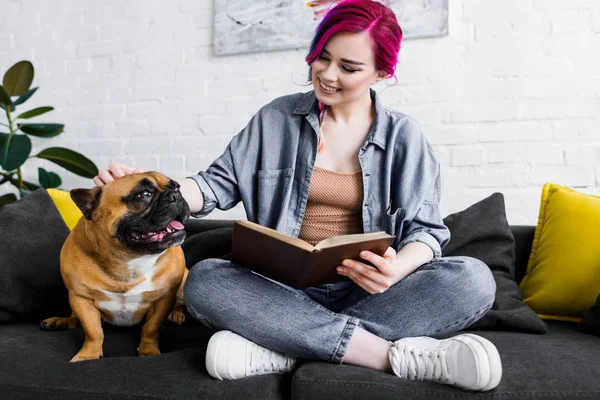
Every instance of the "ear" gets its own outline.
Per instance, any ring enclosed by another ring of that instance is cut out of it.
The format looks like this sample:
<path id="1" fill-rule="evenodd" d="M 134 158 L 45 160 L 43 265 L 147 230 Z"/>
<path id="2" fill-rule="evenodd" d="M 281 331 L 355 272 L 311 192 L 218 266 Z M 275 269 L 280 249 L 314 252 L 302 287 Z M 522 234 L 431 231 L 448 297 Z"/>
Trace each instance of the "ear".
<path id="1" fill-rule="evenodd" d="M 71 198 L 82 212 L 86 219 L 91 220 L 94 212 L 99 204 L 102 191 L 100 187 L 95 187 L 92 189 L 74 189 L 70 191 L 70 196 Z"/>
<path id="2" fill-rule="evenodd" d="M 387 77 L 387 73 L 384 71 L 378 71 L 377 73 L 377 77 L 374 83 L 375 84 L 379 82 Z"/>

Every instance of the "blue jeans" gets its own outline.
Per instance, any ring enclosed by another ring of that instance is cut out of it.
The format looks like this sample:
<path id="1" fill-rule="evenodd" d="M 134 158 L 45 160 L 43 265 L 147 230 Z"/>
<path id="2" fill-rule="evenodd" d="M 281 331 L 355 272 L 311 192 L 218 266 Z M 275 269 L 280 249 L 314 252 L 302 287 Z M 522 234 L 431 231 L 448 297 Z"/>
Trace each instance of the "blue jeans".
<path id="1" fill-rule="evenodd" d="M 404 337 L 427 336 L 439 337 L 465 328 L 481 318 L 492 306 L 495 295 L 495 282 L 489 269 L 482 261 L 467 257 L 435 258 L 381 294 L 371 295 L 351 281 L 341 282 L 297 290 L 255 274 L 246 268 L 225 260 L 209 259 L 201 261 L 192 268 L 184 288 L 186 306 L 191 315 L 209 327 L 218 330 L 231 330 L 262 346 L 297 357 L 342 363 L 346 349 L 354 330 L 358 326 L 388 341 L 394 341 Z"/>

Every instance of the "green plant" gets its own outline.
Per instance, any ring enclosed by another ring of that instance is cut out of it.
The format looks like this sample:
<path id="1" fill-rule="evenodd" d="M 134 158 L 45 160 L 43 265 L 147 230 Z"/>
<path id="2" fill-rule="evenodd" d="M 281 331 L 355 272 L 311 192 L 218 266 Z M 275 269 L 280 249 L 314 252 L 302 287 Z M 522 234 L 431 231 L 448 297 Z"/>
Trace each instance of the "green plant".
<path id="1" fill-rule="evenodd" d="M 55 108 L 47 106 L 40 107 L 24 112 L 15 117 L 13 115 L 17 106 L 23 105 L 39 88 L 30 89 L 34 74 L 34 67 L 30 61 L 20 61 L 11 67 L 4 75 L 0 89 L 0 107 L 5 111 L 7 123 L 0 122 L 0 185 L 7 183 L 14 185 L 18 190 L 19 197 L 23 197 L 31 191 L 41 187 L 46 188 L 58 188 L 62 183 L 60 176 L 54 172 L 50 172 L 42 168 L 38 168 L 38 176 L 39 184 L 23 180 L 21 167 L 29 158 L 36 158 L 48 160 L 80 176 L 91 178 L 98 174 L 98 169 L 92 161 L 79 153 L 63 147 L 53 147 L 47 148 L 35 155 L 31 155 L 32 143 L 30 136 L 41 138 L 52 138 L 63 132 L 64 125 L 55 123 L 26 123 L 20 122 L 47 113 Z M 0 207 L 13 202 L 17 200 L 17 196 L 12 193 L 0 196 Z M 8 133 L 2 131 L 7 129 Z"/>

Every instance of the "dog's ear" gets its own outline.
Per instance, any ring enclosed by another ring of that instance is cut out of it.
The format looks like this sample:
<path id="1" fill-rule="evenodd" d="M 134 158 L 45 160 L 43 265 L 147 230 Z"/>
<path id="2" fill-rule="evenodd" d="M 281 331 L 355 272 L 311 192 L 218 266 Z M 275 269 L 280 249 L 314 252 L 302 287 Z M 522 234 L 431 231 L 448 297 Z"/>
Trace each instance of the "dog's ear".
<path id="1" fill-rule="evenodd" d="M 82 212 L 86 219 L 91 220 L 94 212 L 98 206 L 101 198 L 102 191 L 101 187 L 95 187 L 91 189 L 81 189 L 81 188 L 70 190 L 70 197 Z"/>

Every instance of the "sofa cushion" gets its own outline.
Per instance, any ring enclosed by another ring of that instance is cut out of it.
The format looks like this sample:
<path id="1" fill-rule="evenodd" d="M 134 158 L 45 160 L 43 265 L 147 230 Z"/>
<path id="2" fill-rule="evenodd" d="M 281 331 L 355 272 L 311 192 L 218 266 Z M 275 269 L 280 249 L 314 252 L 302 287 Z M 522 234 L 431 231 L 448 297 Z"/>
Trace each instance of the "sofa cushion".
<path id="1" fill-rule="evenodd" d="M 554 321 L 549 321 L 547 334 L 542 336 L 523 333 L 499 331 L 480 331 L 474 332 L 494 342 L 498 349 L 503 363 L 503 376 L 498 388 L 486 393 L 468 392 L 449 386 L 434 383 L 404 380 L 400 379 L 393 375 L 359 367 L 312 362 L 301 365 L 293 376 L 292 391 L 294 399 L 329 400 L 334 398 L 373 399 L 449 399 L 478 398 L 527 399 L 549 399 L 600 398 L 600 358 L 590 356 L 600 353 L 600 341 L 597 337 L 578 332 L 574 323 Z"/>
<path id="2" fill-rule="evenodd" d="M 231 398 L 279 399 L 288 394 L 291 376 L 269 375 L 257 377 L 251 380 L 219 381 L 212 378 L 207 374 L 204 361 L 207 342 L 213 332 L 199 324 L 189 324 L 182 327 L 164 327 L 160 335 L 161 355 L 141 358 L 136 356 L 141 327 L 119 328 L 105 324 L 104 358 L 98 360 L 69 363 L 69 359 L 78 351 L 84 340 L 82 328 L 63 331 L 43 331 L 35 323 L 10 323 L 0 327 L 0 353 L 2 357 L 0 364 L 0 398 L 4 400 L 21 399 L 112 399 L 181 399 L 204 398 L 208 399 Z"/>
<path id="3" fill-rule="evenodd" d="M 69 232 L 52 200 L 44 189 L 39 189 L 14 203 L 0 208 L 0 323 L 16 320 L 30 320 L 38 322 L 47 317 L 69 314 L 68 296 L 59 269 L 59 256 L 62 245 Z"/>
<path id="4" fill-rule="evenodd" d="M 191 269 L 197 263 L 202 260 L 210 258 L 230 259 L 232 240 L 232 234 L 233 228 L 229 227 L 221 227 L 206 231 L 202 231 L 188 236 L 182 245 L 182 247 L 185 257 L 187 269 Z M 186 225 L 186 232 L 190 233 L 193 232 L 193 226 Z"/>
<path id="5" fill-rule="evenodd" d="M 51 188 L 46 190 L 52 199 L 60 214 L 68 228 L 72 230 L 79 220 L 83 215 L 81 211 L 75 203 L 70 196 L 70 192 L 65 191 Z"/>
<path id="6" fill-rule="evenodd" d="M 547 184 L 543 187 L 538 222 L 526 274 L 520 285 L 524 301 L 542 317 L 547 318 L 574 321 L 578 322 L 595 302 L 600 284 L 600 248 L 597 244 L 600 224 L 600 197 L 589 195 L 555 184 Z"/>
<path id="7" fill-rule="evenodd" d="M 495 193 L 490 196 L 476 203 L 463 211 L 447 216 L 444 221 L 451 233 L 451 240 L 442 252 L 443 256 L 468 256 L 476 258 L 486 263 L 491 270 L 496 283 L 496 294 L 493 306 L 481 319 L 471 326 L 471 329 L 487 329 L 521 331 L 535 333 L 544 333 L 546 328 L 544 322 L 522 300 L 520 289 L 515 280 L 515 244 L 511 229 L 506 218 L 504 199 L 502 193 Z"/>

